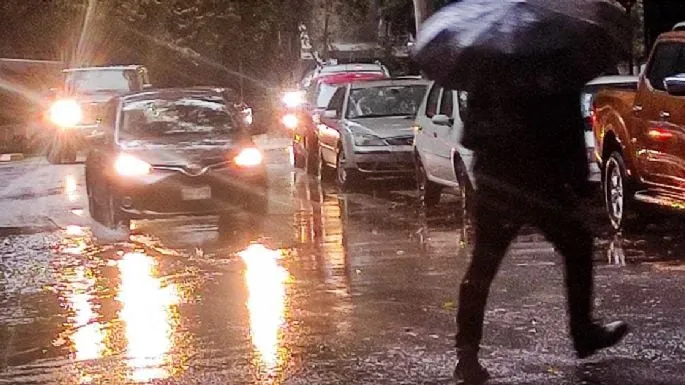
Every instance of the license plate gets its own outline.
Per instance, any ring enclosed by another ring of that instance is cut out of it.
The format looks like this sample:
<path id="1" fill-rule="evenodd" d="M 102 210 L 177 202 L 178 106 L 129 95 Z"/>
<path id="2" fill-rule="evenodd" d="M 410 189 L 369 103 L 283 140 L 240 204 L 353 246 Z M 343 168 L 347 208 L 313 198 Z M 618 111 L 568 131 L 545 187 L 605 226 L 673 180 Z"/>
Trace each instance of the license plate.
<path id="1" fill-rule="evenodd" d="M 203 187 L 193 188 L 183 188 L 181 192 L 182 196 L 182 200 L 203 200 L 211 198 L 211 189 L 208 185 Z"/>

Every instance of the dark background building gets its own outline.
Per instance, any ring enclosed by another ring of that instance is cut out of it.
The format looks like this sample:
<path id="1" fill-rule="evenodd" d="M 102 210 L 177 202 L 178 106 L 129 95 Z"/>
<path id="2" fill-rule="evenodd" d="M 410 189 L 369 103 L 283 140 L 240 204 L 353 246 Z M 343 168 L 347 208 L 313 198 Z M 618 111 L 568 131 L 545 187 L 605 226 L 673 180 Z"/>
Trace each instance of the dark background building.
<path id="1" fill-rule="evenodd" d="M 685 20 L 685 0 L 644 0 L 644 16 L 646 52 L 648 52 L 659 34 L 672 29 L 675 24 Z"/>

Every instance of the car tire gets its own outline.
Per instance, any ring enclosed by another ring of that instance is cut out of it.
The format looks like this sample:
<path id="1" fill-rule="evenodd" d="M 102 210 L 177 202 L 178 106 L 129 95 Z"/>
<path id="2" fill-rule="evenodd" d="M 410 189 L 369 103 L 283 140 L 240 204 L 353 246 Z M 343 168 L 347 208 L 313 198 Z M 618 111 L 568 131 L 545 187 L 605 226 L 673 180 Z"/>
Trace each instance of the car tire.
<path id="1" fill-rule="evenodd" d="M 336 159 L 336 180 L 338 187 L 344 190 L 350 190 L 360 185 L 363 178 L 359 171 L 355 169 L 350 168 L 346 168 L 344 165 L 346 157 L 344 149 L 340 146 Z"/>
<path id="2" fill-rule="evenodd" d="M 127 231 L 131 230 L 130 229 L 131 220 L 124 215 L 121 211 L 117 209 L 117 198 L 110 189 L 107 196 L 106 205 L 106 209 L 103 213 L 105 217 L 103 223 L 107 227 L 111 229 L 115 229 L 123 228 Z"/>
<path id="3" fill-rule="evenodd" d="M 323 157 L 322 151 L 319 146 L 317 151 L 318 157 L 316 164 L 316 170 L 315 174 L 317 178 L 318 178 L 322 181 L 327 181 L 332 179 L 333 170 L 326 163 Z"/>
<path id="4" fill-rule="evenodd" d="M 427 173 L 419 155 L 417 153 L 415 158 L 416 176 L 416 182 L 419 198 L 419 202 L 423 207 L 430 208 L 434 207 L 440 202 L 443 186 L 440 185 L 433 182 L 428 179 Z"/>
<path id="5" fill-rule="evenodd" d="M 53 143 L 49 145 L 49 146 L 46 157 L 49 163 L 54 164 L 62 164 L 63 162 L 63 152 L 58 143 Z"/>
<path id="6" fill-rule="evenodd" d="M 307 154 L 306 157 L 306 170 L 309 175 L 317 175 L 319 167 L 319 163 L 321 162 L 320 158 L 318 142 L 313 139 L 307 141 L 305 146 Z"/>
<path id="7" fill-rule="evenodd" d="M 300 151 L 296 149 L 298 148 L 297 144 L 293 141 L 293 164 L 295 168 L 300 169 L 305 169 L 306 165 L 306 158 L 305 154 L 300 153 Z"/>
<path id="8" fill-rule="evenodd" d="M 638 231 L 644 228 L 646 224 L 644 218 L 636 208 L 636 203 L 633 198 L 634 189 L 631 186 L 631 182 L 627 174 L 627 169 L 623 157 L 620 152 L 614 151 L 605 162 L 602 175 L 602 188 L 605 206 L 605 210 L 611 226 L 614 231 L 619 231 L 624 229 Z"/>
<path id="9" fill-rule="evenodd" d="M 474 205 L 475 192 L 467 171 L 466 166 L 461 158 L 456 157 L 454 161 L 454 171 L 459 186 L 458 191 L 461 201 L 460 205 L 462 210 L 466 213 L 472 213 Z"/>

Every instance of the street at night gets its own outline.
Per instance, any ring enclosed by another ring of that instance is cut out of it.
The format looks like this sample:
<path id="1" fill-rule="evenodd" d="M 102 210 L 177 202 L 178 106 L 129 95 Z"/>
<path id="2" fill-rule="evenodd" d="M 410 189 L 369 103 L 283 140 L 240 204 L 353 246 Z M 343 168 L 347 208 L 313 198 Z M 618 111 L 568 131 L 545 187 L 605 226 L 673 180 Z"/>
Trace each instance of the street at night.
<path id="1" fill-rule="evenodd" d="M 214 218 L 182 218 L 154 221 L 134 221 L 130 237 L 96 224 L 89 216 L 82 164 L 50 165 L 42 156 L 0 165 L 0 383 L 15 384 L 450 384 L 456 359 L 454 340 L 458 285 L 470 258 L 470 230 L 464 228 L 458 198 L 445 196 L 443 203 L 428 212 L 418 206 L 413 182 L 399 179 L 373 181 L 358 191 L 347 193 L 291 167 L 289 142 L 274 138 L 263 141 L 270 188 L 267 213 L 262 217 L 235 216 L 235 227 L 218 232 Z M 492 374 L 492 384 L 594 384 L 611 385 L 682 384 L 685 371 L 684 306 L 685 274 L 683 229 L 677 221 L 666 220 L 638 235 L 600 236 L 595 243 L 596 300 L 597 317 L 625 319 L 633 328 L 623 343 L 585 360 L 576 360 L 568 336 L 561 261 L 549 244 L 532 230 L 524 230 L 515 241 L 493 286 L 487 310 L 482 358 Z M 589 206 L 588 217 L 600 234 L 610 234 L 600 208 Z"/>

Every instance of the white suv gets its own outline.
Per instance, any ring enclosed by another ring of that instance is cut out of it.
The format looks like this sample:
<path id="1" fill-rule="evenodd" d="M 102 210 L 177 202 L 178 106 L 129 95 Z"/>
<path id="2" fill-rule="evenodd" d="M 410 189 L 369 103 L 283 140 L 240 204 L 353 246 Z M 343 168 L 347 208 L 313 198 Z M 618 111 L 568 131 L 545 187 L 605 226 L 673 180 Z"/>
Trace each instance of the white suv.
<path id="1" fill-rule="evenodd" d="M 444 88 L 432 82 L 415 117 L 415 132 L 414 149 L 418 188 L 422 204 L 428 207 L 434 206 L 439 202 L 442 191 L 446 187 L 459 192 L 462 197 L 463 204 L 467 204 L 475 183 L 472 170 L 473 152 L 460 144 L 463 133 L 463 123 L 460 116 L 465 114 L 467 106 L 467 93 L 463 91 L 456 91 Z"/>

